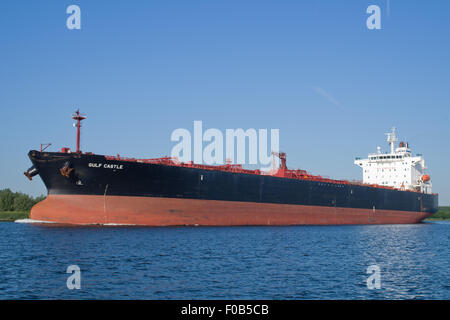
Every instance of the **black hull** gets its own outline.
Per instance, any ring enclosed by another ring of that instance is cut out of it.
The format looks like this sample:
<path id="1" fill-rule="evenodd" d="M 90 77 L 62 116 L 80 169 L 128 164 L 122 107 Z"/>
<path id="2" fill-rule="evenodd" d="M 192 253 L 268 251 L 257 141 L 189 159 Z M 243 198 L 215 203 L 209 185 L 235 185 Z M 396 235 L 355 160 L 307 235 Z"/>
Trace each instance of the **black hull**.
<path id="1" fill-rule="evenodd" d="M 75 195 L 143 197 L 227 201 L 251 203 L 283 204 L 292 205 L 381 210 L 435 213 L 438 209 L 438 195 L 371 187 L 367 186 L 283 178 L 264 175 L 258 175 L 154 164 L 115 160 L 108 160 L 102 155 L 74 154 L 30 151 L 29 156 L 45 184 L 50 195 Z M 60 171 L 66 166 L 72 170 L 66 177 Z"/>

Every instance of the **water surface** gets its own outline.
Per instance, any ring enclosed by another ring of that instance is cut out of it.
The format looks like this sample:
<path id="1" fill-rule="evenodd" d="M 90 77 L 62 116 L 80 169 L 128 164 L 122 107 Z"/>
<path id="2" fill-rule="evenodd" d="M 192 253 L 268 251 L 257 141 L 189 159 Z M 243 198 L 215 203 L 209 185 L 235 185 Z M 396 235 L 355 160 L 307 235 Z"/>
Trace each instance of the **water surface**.
<path id="1" fill-rule="evenodd" d="M 60 227 L 18 223 L 0 223 L 0 299 L 450 299 L 450 222 L 428 222 L 414 225 L 355 226 L 240 227 L 181 227 L 159 228 L 129 227 Z M 78 265 L 81 270 L 81 290 L 67 290 L 66 281 L 69 276 L 66 272 L 68 265 Z M 381 289 L 368 290 L 366 268 L 375 264 L 381 269 Z"/>

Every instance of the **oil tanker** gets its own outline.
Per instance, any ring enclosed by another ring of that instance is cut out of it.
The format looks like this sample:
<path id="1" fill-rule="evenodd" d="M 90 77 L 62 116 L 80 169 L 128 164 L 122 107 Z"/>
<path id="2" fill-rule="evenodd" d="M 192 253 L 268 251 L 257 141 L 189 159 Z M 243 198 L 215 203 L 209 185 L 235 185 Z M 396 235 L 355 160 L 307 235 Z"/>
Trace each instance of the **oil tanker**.
<path id="1" fill-rule="evenodd" d="M 418 223 L 438 210 L 438 195 L 431 192 L 431 177 L 426 173 L 425 161 L 421 155 L 412 156 L 408 143 L 402 142 L 396 147 L 397 140 L 394 130 L 387 135 L 392 151 L 383 154 L 380 148 L 366 159 L 356 158 L 355 163 L 363 169 L 363 181 L 334 180 L 311 174 L 303 170 L 291 170 L 286 167 L 286 153 L 273 153 L 281 159 L 279 168 L 268 172 L 244 169 L 241 165 L 228 163 L 224 165 L 204 165 L 191 162 L 183 163 L 174 158 L 139 159 L 100 155 L 80 151 L 80 135 L 81 121 L 86 118 L 77 111 L 73 116 L 77 129 L 77 143 L 75 152 L 63 147 L 60 152 L 49 152 L 41 147 L 40 151 L 31 150 L 28 154 L 33 166 L 23 174 L 30 180 L 37 175 L 41 177 L 48 191 L 46 199 L 34 206 L 29 217 L 35 220 L 66 224 L 104 224 L 158 226 L 182 226 L 187 225 L 204 226 L 267 225 L 333 225 L 356 224 L 399 224 Z"/>

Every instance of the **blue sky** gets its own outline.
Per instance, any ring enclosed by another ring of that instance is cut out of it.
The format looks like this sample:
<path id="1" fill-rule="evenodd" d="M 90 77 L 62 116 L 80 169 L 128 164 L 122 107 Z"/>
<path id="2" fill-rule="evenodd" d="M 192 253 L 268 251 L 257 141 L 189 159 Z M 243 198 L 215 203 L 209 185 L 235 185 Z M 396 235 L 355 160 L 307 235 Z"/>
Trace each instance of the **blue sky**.
<path id="1" fill-rule="evenodd" d="M 363 173 L 352 163 L 356 156 L 364 157 L 379 145 L 388 150 L 384 134 L 395 124 L 400 137 L 409 141 L 414 153 L 422 153 L 427 161 L 435 192 L 440 193 L 440 204 L 450 205 L 449 131 L 450 97 L 450 17 L 450 2 L 446 1 L 356 1 L 274 1 L 254 0 L 195 1 L 18 1 L 1 1 L 0 8 L 0 105 L 2 113 L 0 124 L 0 187 L 37 195 L 46 192 L 40 178 L 29 182 L 21 173 L 31 165 L 26 154 L 31 149 L 38 149 L 41 142 L 52 142 L 52 151 L 64 146 L 75 147 L 75 133 L 70 115 L 78 107 L 88 115 L 82 134 L 82 150 L 103 154 L 143 157 L 155 157 L 169 154 L 175 143 L 170 141 L 171 132 L 178 127 L 193 130 L 193 120 L 202 120 L 204 128 L 255 128 L 280 129 L 280 148 L 288 154 L 288 166 L 335 178 L 361 179 Z M 81 7 L 81 30 L 68 30 L 66 8 L 73 3 Z M 373 3 L 381 8 L 381 30 L 368 30 L 366 8 Z"/>

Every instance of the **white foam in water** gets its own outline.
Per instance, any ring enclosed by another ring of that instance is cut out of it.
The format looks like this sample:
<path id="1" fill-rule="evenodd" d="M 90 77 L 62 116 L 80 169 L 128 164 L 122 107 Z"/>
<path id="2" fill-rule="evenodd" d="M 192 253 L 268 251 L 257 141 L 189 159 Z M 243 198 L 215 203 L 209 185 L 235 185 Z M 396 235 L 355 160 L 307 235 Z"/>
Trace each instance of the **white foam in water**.
<path id="1" fill-rule="evenodd" d="M 33 219 L 19 219 L 14 221 L 14 222 L 19 223 L 26 223 L 31 224 L 35 223 L 40 224 L 46 223 L 44 224 L 58 224 L 58 222 L 46 221 L 37 220 Z M 95 225 L 100 226 L 137 226 L 136 224 L 132 224 L 112 223 L 100 223 L 98 224 L 80 224 L 79 226 L 85 225 L 86 226 L 92 225 L 95 226 Z"/>
<path id="2" fill-rule="evenodd" d="M 103 223 L 105 224 L 101 224 L 99 225 L 108 226 L 138 226 L 135 224 L 130 224 L 114 223 Z"/>
<path id="3" fill-rule="evenodd" d="M 57 223 L 55 222 L 47 221 L 43 221 L 31 219 L 17 219 L 19 220 L 15 220 L 14 222 L 19 223 L 48 223 L 52 224 L 53 223 Z"/>

